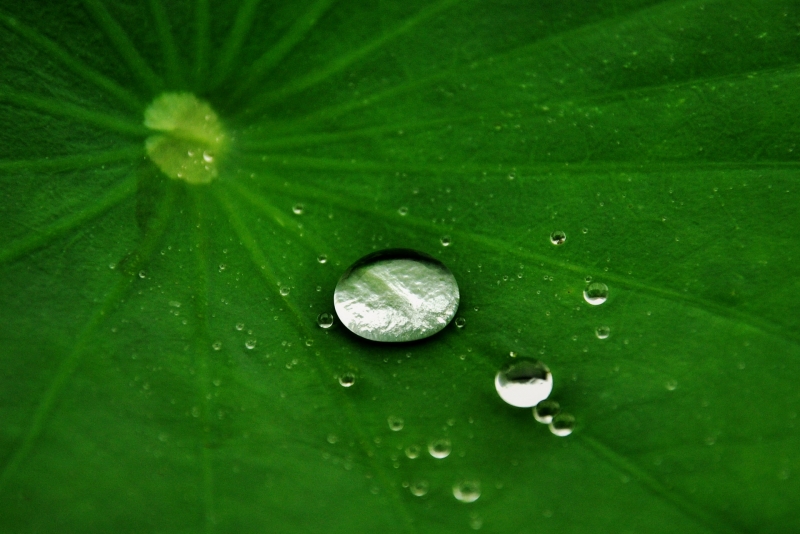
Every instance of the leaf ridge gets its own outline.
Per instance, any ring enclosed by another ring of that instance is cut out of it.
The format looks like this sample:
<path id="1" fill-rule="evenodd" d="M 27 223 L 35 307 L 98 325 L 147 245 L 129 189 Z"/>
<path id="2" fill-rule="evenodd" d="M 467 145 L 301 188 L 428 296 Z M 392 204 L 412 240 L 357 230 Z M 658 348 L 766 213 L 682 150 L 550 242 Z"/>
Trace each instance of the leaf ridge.
<path id="1" fill-rule="evenodd" d="M 239 7 L 233 27 L 221 49 L 219 59 L 214 70 L 216 75 L 208 88 L 213 89 L 225 82 L 246 38 L 250 31 L 255 15 L 260 0 L 243 0 Z"/>
<path id="2" fill-rule="evenodd" d="M 154 18 L 165 63 L 167 72 L 167 78 L 170 84 L 174 87 L 183 86 L 185 82 L 183 71 L 179 58 L 178 52 L 171 29 L 167 14 L 162 4 L 159 0 L 149 0 L 152 14 Z"/>

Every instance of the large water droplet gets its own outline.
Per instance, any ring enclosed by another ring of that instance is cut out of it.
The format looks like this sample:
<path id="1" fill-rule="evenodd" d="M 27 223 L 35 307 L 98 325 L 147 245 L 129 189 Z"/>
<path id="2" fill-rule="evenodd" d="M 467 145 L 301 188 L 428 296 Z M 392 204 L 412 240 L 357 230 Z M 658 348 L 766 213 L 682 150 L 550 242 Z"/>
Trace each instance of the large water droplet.
<path id="1" fill-rule="evenodd" d="M 589 284 L 583 293 L 584 298 L 586 302 L 592 305 L 599 305 L 604 303 L 607 299 L 609 290 L 607 285 L 599 282 L 596 282 Z"/>
<path id="2" fill-rule="evenodd" d="M 420 480 L 414 482 L 410 484 L 409 489 L 412 495 L 420 497 L 428 493 L 429 486 L 428 482 L 424 480 Z"/>
<path id="3" fill-rule="evenodd" d="M 355 380 L 355 375 L 349 372 L 343 374 L 339 376 L 338 380 L 341 386 L 346 387 L 346 388 L 350 387 L 354 384 Z"/>
<path id="4" fill-rule="evenodd" d="M 570 435 L 573 430 L 575 422 L 574 416 L 566 413 L 560 413 L 555 415 L 549 425 L 550 430 L 554 435 L 562 437 Z"/>
<path id="5" fill-rule="evenodd" d="M 546 399 L 537 404 L 533 411 L 533 416 L 538 423 L 549 424 L 552 422 L 554 416 L 560 412 L 560 406 L 557 401 L 550 399 Z"/>
<path id="6" fill-rule="evenodd" d="M 552 376 L 546 365 L 539 361 L 526 358 L 521 358 L 506 366 L 497 373 L 495 379 L 495 386 L 498 393 L 503 400 L 513 406 L 526 408 L 533 407 L 549 396 L 553 386 Z"/>
<path id="7" fill-rule="evenodd" d="M 395 342 L 423 339 L 440 331 L 451 321 L 457 310 L 460 296 L 457 283 L 451 272 L 438 260 L 416 251 L 404 249 L 392 249 L 371 254 L 358 261 L 343 274 L 335 288 L 334 303 L 339 320 L 355 334 L 374 341 Z"/>
<path id="8" fill-rule="evenodd" d="M 471 503 L 476 501 L 481 495 L 481 491 L 480 482 L 475 480 L 466 480 L 455 484 L 452 489 L 454 497 L 461 502 L 466 503 Z"/>
<path id="9" fill-rule="evenodd" d="M 610 328 L 607 326 L 599 326 L 601 327 L 597 327 L 595 333 L 597 338 L 602 339 L 606 339 L 609 337 L 610 333 Z"/>
<path id="10" fill-rule="evenodd" d="M 330 328 L 333 324 L 334 320 L 333 314 L 329 313 L 320 313 L 317 318 L 317 323 L 320 328 L 326 329 Z"/>
<path id="11" fill-rule="evenodd" d="M 550 240 L 553 245 L 560 245 L 564 243 L 566 239 L 566 234 L 562 231 L 553 231 L 550 236 Z"/>
<path id="12" fill-rule="evenodd" d="M 403 429 L 404 425 L 404 419 L 394 416 L 389 416 L 387 420 L 389 428 L 393 431 L 399 431 Z"/>
<path id="13" fill-rule="evenodd" d="M 428 446 L 428 451 L 431 456 L 437 459 L 442 459 L 447 457 L 450 453 L 452 449 L 450 440 L 445 438 L 432 441 Z"/>

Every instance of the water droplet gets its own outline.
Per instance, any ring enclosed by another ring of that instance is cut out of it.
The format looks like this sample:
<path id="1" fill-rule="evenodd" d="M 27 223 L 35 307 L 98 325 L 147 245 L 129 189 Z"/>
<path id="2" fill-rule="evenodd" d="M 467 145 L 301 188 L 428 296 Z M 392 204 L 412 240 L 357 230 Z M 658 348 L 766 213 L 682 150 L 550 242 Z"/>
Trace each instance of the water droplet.
<path id="1" fill-rule="evenodd" d="M 214 161 L 214 157 L 209 153 L 206 151 L 204 151 L 202 156 L 204 161 L 207 163 L 211 163 Z"/>
<path id="2" fill-rule="evenodd" d="M 562 231 L 553 231 L 550 236 L 550 240 L 553 245 L 560 245 L 564 243 L 566 239 L 566 234 Z"/>
<path id="3" fill-rule="evenodd" d="M 299 215 L 303 214 L 304 210 L 304 205 L 301 203 L 296 203 L 292 208 L 293 213 L 297 215 Z"/>
<path id="4" fill-rule="evenodd" d="M 393 431 L 399 431 L 403 429 L 404 425 L 404 419 L 394 416 L 390 416 L 387 420 L 389 428 Z"/>
<path id="5" fill-rule="evenodd" d="M 212 346 L 213 350 L 217 351 L 221 350 L 222 345 L 221 341 L 217 341 L 212 344 Z"/>
<path id="6" fill-rule="evenodd" d="M 561 437 L 567 436 L 571 434 L 573 430 L 575 422 L 574 416 L 566 413 L 560 413 L 555 415 L 549 425 L 550 432 L 555 435 Z"/>
<path id="7" fill-rule="evenodd" d="M 140 270 L 138 274 L 139 278 L 143 279 L 146 278 L 146 272 L 144 270 Z"/>
<path id="8" fill-rule="evenodd" d="M 255 348 L 256 344 L 257 343 L 255 339 L 250 338 L 245 341 L 245 347 L 249 350 L 251 350 Z"/>
<path id="9" fill-rule="evenodd" d="M 326 263 L 328 259 L 326 255 L 325 254 L 321 254 L 317 257 L 317 261 L 321 264 L 325 264 Z"/>
<path id="10" fill-rule="evenodd" d="M 610 328 L 607 326 L 601 326 L 596 328 L 595 333 L 597 338 L 602 339 L 606 339 L 609 337 L 610 333 Z"/>
<path id="11" fill-rule="evenodd" d="M 469 521 L 470 527 L 474 530 L 479 530 L 482 528 L 483 524 L 483 519 L 479 516 L 475 515 L 470 518 L 470 523 Z"/>
<path id="12" fill-rule="evenodd" d="M 334 444 L 338 442 L 338 438 L 337 436 L 333 434 L 329 434 L 327 438 L 328 443 L 333 444 Z"/>
<path id="13" fill-rule="evenodd" d="M 550 399 L 546 399 L 537 404 L 533 411 L 533 416 L 538 423 L 549 424 L 552 422 L 554 416 L 560 412 L 560 406 L 557 401 Z"/>
<path id="14" fill-rule="evenodd" d="M 589 284 L 583 293 L 584 298 L 586 302 L 592 305 L 599 305 L 604 303 L 607 299 L 609 291 L 607 285 L 599 282 L 596 282 Z"/>
<path id="15" fill-rule="evenodd" d="M 582 232 L 583 234 L 587 234 L 588 232 L 588 228 L 584 227 L 583 229 L 582 227 Z"/>
<path id="16" fill-rule="evenodd" d="M 450 246 L 451 242 L 451 239 L 449 235 L 444 235 L 440 240 L 442 246 L 446 247 Z"/>
<path id="17" fill-rule="evenodd" d="M 424 480 L 420 480 L 414 482 L 409 485 L 409 490 L 412 494 L 412 495 L 420 497 L 428 493 L 429 486 L 428 482 Z"/>
<path id="18" fill-rule="evenodd" d="M 324 329 L 328 329 L 333 325 L 334 319 L 333 314 L 329 313 L 320 313 L 317 318 L 317 322 L 318 326 Z"/>
<path id="19" fill-rule="evenodd" d="M 374 341 L 397 342 L 423 339 L 440 331 L 451 321 L 457 310 L 460 296 L 457 283 L 451 272 L 440 261 L 419 252 L 403 249 L 394 249 L 377 252 L 364 257 L 345 271 L 335 288 L 334 303 L 339 320 L 355 334 Z"/>
<path id="20" fill-rule="evenodd" d="M 349 372 L 343 374 L 339 376 L 338 380 L 341 386 L 348 388 L 354 384 L 355 380 L 355 375 Z"/>
<path id="21" fill-rule="evenodd" d="M 665 385 L 666 389 L 669 391 L 674 391 L 677 387 L 678 384 L 676 380 L 669 380 Z"/>
<path id="22" fill-rule="evenodd" d="M 455 320 L 455 324 L 458 329 L 462 328 L 465 326 L 466 320 L 462 317 L 460 317 Z"/>
<path id="23" fill-rule="evenodd" d="M 480 497 L 481 493 L 480 482 L 475 480 L 467 480 L 454 484 L 452 489 L 454 497 L 459 501 L 465 503 L 471 503 L 476 501 Z"/>
<path id="24" fill-rule="evenodd" d="M 288 296 L 290 292 L 290 287 L 286 286 L 281 286 L 279 291 L 282 296 Z"/>
<path id="25" fill-rule="evenodd" d="M 420 447 L 416 445 L 409 445 L 405 450 L 405 452 L 406 456 L 410 459 L 415 459 L 419 457 L 420 451 Z"/>
<path id="26" fill-rule="evenodd" d="M 235 329 L 239 331 L 242 331 L 244 328 L 244 323 L 238 323 L 235 325 Z"/>
<path id="27" fill-rule="evenodd" d="M 585 277 L 585 281 L 587 284 L 591 282 L 592 281 L 592 277 L 588 275 Z"/>
<path id="28" fill-rule="evenodd" d="M 439 459 L 443 459 L 447 457 L 450 453 L 452 449 L 450 439 L 445 438 L 432 441 L 428 446 L 428 451 L 433 458 Z"/>
<path id="29" fill-rule="evenodd" d="M 522 358 L 506 366 L 497 373 L 495 379 L 495 386 L 498 393 L 503 400 L 513 406 L 526 408 L 533 407 L 548 397 L 552 390 L 553 384 L 552 376 L 549 369 L 542 362 L 526 358 Z"/>
<path id="30" fill-rule="evenodd" d="M 404 216 L 407 215 L 408 211 L 408 208 L 404 206 L 403 206 L 398 209 L 398 212 L 400 216 Z"/>

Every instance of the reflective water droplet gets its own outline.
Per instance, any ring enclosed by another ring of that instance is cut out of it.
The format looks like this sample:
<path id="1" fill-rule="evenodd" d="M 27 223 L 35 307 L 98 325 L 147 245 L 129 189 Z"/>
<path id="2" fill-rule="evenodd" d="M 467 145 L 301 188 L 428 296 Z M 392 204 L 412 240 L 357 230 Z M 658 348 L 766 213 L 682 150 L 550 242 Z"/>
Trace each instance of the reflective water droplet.
<path id="1" fill-rule="evenodd" d="M 582 232 L 583 234 L 587 234 L 588 232 L 588 228 L 584 227 L 583 229 L 582 227 Z"/>
<path id="2" fill-rule="evenodd" d="M 312 339 L 307 339 L 305 340 L 305 344 L 308 348 L 309 347 L 313 346 L 314 342 L 314 340 Z"/>
<path id="3" fill-rule="evenodd" d="M 317 261 L 321 264 L 325 264 L 326 263 L 328 258 L 327 257 L 325 254 L 321 254 L 317 257 Z"/>
<path id="4" fill-rule="evenodd" d="M 405 450 L 405 452 L 406 456 L 410 459 L 415 459 L 419 457 L 420 451 L 420 447 L 416 445 L 409 445 Z"/>
<path id="5" fill-rule="evenodd" d="M 560 245 L 564 243 L 566 239 L 566 234 L 562 231 L 553 231 L 550 236 L 551 243 L 554 245 Z"/>
<path id="6" fill-rule="evenodd" d="M 250 338 L 245 341 L 245 347 L 250 350 L 254 349 L 257 343 L 255 339 Z"/>
<path id="7" fill-rule="evenodd" d="M 394 249 L 373 253 L 359 260 L 344 273 L 337 284 L 334 295 L 334 303 L 339 320 L 355 334 L 374 341 L 395 342 L 410 341 L 426 338 L 442 330 L 453 318 L 457 310 L 460 296 L 457 283 L 451 272 L 440 261 L 419 252 L 403 249 Z"/>
<path id="8" fill-rule="evenodd" d="M 222 345 L 221 341 L 217 341 L 212 344 L 212 346 L 213 350 L 217 351 L 221 350 Z"/>
<path id="9" fill-rule="evenodd" d="M 464 327 L 466 322 L 466 320 L 462 317 L 458 317 L 460 318 L 456 318 L 455 323 L 456 327 L 459 328 L 459 329 Z"/>
<path id="10" fill-rule="evenodd" d="M 343 374 L 339 376 L 338 380 L 341 386 L 346 387 L 350 387 L 354 384 L 355 380 L 355 375 L 349 372 Z"/>
<path id="11" fill-rule="evenodd" d="M 506 366 L 497 373 L 495 379 L 495 386 L 499 395 L 504 401 L 513 406 L 526 408 L 533 407 L 548 397 L 552 390 L 553 384 L 552 375 L 546 365 L 539 361 L 526 358 L 522 358 Z"/>
<path id="12" fill-rule="evenodd" d="M 144 270 L 140 270 L 138 274 L 139 278 L 143 279 L 146 278 L 146 272 Z"/>
<path id="13" fill-rule="evenodd" d="M 443 459 L 447 457 L 450 453 L 452 449 L 450 439 L 445 438 L 432 441 L 428 446 L 428 451 L 431 456 L 437 459 Z"/>
<path id="14" fill-rule="evenodd" d="M 585 277 L 585 281 L 587 284 L 591 282 L 592 281 L 592 277 L 588 275 Z"/>
<path id="15" fill-rule="evenodd" d="M 236 330 L 241 331 L 244 329 L 244 323 L 237 323 L 235 326 Z"/>
<path id="16" fill-rule="evenodd" d="M 407 215 L 408 211 L 408 208 L 404 206 L 403 206 L 398 209 L 398 212 L 400 216 L 404 216 Z"/>
<path id="17" fill-rule="evenodd" d="M 304 210 L 304 205 L 301 203 L 296 203 L 292 208 L 293 213 L 297 215 L 299 215 L 303 214 Z"/>
<path id="18" fill-rule="evenodd" d="M 449 235 L 444 235 L 440 240 L 442 246 L 447 247 L 451 244 L 451 239 Z"/>
<path id="19" fill-rule="evenodd" d="M 394 416 L 390 416 L 387 420 L 389 428 L 393 431 L 399 431 L 403 429 L 404 425 L 404 419 Z"/>
<path id="20" fill-rule="evenodd" d="M 552 422 L 554 416 L 560 412 L 560 406 L 557 401 L 550 399 L 546 399 L 537 404 L 533 411 L 533 416 L 538 423 L 549 424 Z"/>
<path id="21" fill-rule="evenodd" d="M 677 384 L 678 385 L 676 380 L 669 380 L 665 385 L 666 389 L 669 391 L 673 391 L 677 388 Z"/>
<path id="22" fill-rule="evenodd" d="M 476 480 L 467 480 L 454 484 L 452 489 L 454 497 L 459 501 L 465 503 L 471 503 L 476 501 L 481 495 L 481 491 L 480 482 Z"/>
<path id="23" fill-rule="evenodd" d="M 333 314 L 329 313 L 320 313 L 317 318 L 317 322 L 318 326 L 324 329 L 328 329 L 333 325 L 334 319 Z"/>
<path id="24" fill-rule="evenodd" d="M 214 161 L 214 157 L 211 154 L 206 151 L 204 151 L 202 156 L 204 161 L 207 163 L 210 163 Z"/>
<path id="25" fill-rule="evenodd" d="M 555 415 L 549 425 L 549 429 L 554 435 L 562 437 L 570 435 L 573 430 L 575 422 L 574 416 L 566 413 L 560 413 Z"/>
<path id="26" fill-rule="evenodd" d="M 333 444 L 334 444 L 338 442 L 338 438 L 337 436 L 333 434 L 329 434 L 327 438 L 328 443 Z"/>
<path id="27" fill-rule="evenodd" d="M 282 296 L 288 296 L 290 292 L 290 287 L 286 286 L 281 286 L 279 291 Z"/>
<path id="28" fill-rule="evenodd" d="M 423 480 L 419 480 L 414 482 L 409 485 L 409 490 L 412 494 L 412 495 L 420 497 L 426 495 L 429 489 L 429 485 L 427 481 Z"/>
<path id="29" fill-rule="evenodd" d="M 592 305 L 599 305 L 604 303 L 607 299 L 609 291 L 607 284 L 595 282 L 590 284 L 589 284 L 583 293 L 584 298 L 586 302 Z"/>
<path id="30" fill-rule="evenodd" d="M 602 339 L 606 339 L 609 337 L 610 333 L 610 328 L 607 326 L 601 326 L 596 328 L 595 333 L 597 338 Z"/>

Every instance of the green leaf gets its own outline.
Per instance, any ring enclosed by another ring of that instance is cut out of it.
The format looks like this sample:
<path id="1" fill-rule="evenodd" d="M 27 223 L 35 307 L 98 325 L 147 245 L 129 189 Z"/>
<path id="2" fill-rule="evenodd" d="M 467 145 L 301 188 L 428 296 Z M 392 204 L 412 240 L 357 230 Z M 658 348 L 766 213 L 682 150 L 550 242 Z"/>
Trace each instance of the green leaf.
<path id="1" fill-rule="evenodd" d="M 262 1 L 14 2 L 0 1 L 0 304 L 0 529 L 4 532 L 466 532 L 787 532 L 800 530 L 800 387 L 800 264 L 799 215 L 800 8 L 795 0 L 620 1 Z M 333 312 L 332 293 L 341 272 L 367 253 L 390 247 L 414 248 L 442 260 L 460 281 L 462 329 L 453 325 L 421 343 L 385 344 L 362 341 L 337 322 L 328 330 L 316 326 L 317 314 Z M 229 137 L 209 183 L 188 183 L 175 174 L 188 141 L 160 140 L 158 162 L 147 157 L 145 110 L 164 93 L 192 93 L 212 107 Z M 553 398 L 577 421 L 571 436 L 555 437 L 526 410 L 505 405 L 493 389 L 494 374 L 515 354 L 544 360 L 554 375 Z M 609 286 L 608 301 L 592 307 L 582 297 L 588 278 Z M 480 499 L 459 503 L 452 487 L 462 481 L 480 482 Z M 441 460 L 427 453 L 429 442 L 449 439 L 453 452 Z M 340 387 L 338 377 L 351 372 L 356 378 L 350 388 Z M 564 244 L 550 244 L 553 231 L 566 232 Z"/>

